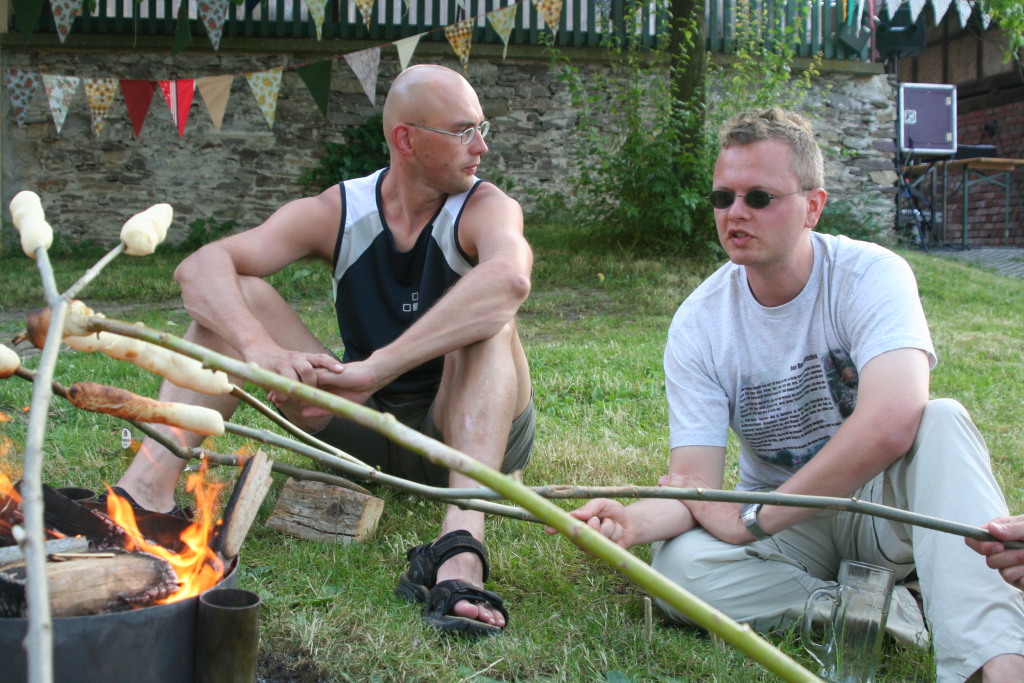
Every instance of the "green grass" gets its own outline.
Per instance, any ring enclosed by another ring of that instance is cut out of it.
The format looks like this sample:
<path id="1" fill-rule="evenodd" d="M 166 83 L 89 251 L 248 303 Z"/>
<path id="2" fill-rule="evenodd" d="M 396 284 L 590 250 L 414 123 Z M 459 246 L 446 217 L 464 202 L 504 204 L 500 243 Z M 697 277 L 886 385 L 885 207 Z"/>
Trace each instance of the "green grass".
<path id="1" fill-rule="evenodd" d="M 549 537 L 534 525 L 503 519 L 490 521 L 488 543 L 492 559 L 491 587 L 504 595 L 513 619 L 504 636 L 472 642 L 439 637 L 422 625 L 419 610 L 391 594 L 408 547 L 434 537 L 443 506 L 381 488 L 386 510 L 374 535 L 364 543 L 343 546 L 301 541 L 256 524 L 244 546 L 240 586 L 262 595 L 261 659 L 288 680 L 514 681 L 749 681 L 774 679 L 741 655 L 700 632 L 663 625 L 656 613 L 649 639 L 644 628 L 644 594 L 610 568 L 586 556 L 561 537 Z M 637 259 L 622 253 L 594 254 L 558 226 L 532 226 L 528 235 L 537 251 L 533 293 L 523 308 L 519 323 L 532 367 L 539 415 L 536 450 L 525 483 L 653 484 L 667 465 L 667 432 L 661 356 L 669 319 L 680 302 L 715 266 L 675 257 Z M 932 381 L 933 396 L 954 396 L 966 405 L 988 440 L 996 470 L 1013 511 L 1024 512 L 1024 426 L 1018 385 L 1024 371 L 1019 339 L 1024 338 L 1024 304 L 1021 282 L 916 252 L 905 254 L 916 271 L 940 359 Z M 51 407 L 44 477 L 48 484 L 97 487 L 117 479 L 132 455 L 119 446 L 121 423 L 105 416 L 83 413 L 56 399 Z M 120 258 L 82 296 L 107 314 L 181 334 L 187 323 L 171 276 L 180 254 L 169 253 L 142 260 Z M 336 343 L 326 268 L 300 263 L 273 278 L 317 333 Z M 41 304 L 34 263 L 20 258 L 2 260 L 0 334 L 7 341 L 23 327 L 22 310 Z M 130 366 L 82 354 L 63 354 L 56 377 L 64 384 L 86 379 L 114 384 L 153 397 L 159 382 Z M 9 448 L 1 465 L 17 476 L 30 395 L 30 385 L 16 378 L 0 383 L 0 410 L 13 419 L 0 425 Z M 879 681 L 933 680 L 931 657 L 888 643 Z M 92 255 L 57 260 L 64 287 L 95 260 Z M 771 639 L 807 666 L 812 666 L 793 634 L 778 634 Z M 215 448 L 229 453 L 243 444 L 236 436 L 216 438 Z M 278 476 L 260 514 L 269 516 L 282 482 Z M 307 460 L 272 448 L 270 457 L 308 466 Z M 235 416 L 237 422 L 268 426 L 250 410 Z M 233 473 L 220 468 L 212 476 L 229 480 Z M 649 559 L 648 548 L 636 548 L 639 557 Z"/>

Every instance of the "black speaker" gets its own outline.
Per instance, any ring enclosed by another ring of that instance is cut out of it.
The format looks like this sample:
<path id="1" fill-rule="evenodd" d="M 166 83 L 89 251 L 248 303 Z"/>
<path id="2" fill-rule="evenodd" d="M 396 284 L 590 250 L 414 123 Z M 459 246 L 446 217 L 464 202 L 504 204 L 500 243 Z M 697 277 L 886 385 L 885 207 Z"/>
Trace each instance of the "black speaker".
<path id="1" fill-rule="evenodd" d="M 876 28 L 876 49 L 885 58 L 915 58 L 924 52 L 926 44 L 924 12 L 920 13 L 916 22 L 911 21 L 911 17 L 909 4 L 902 4 L 888 22 L 880 22 Z"/>
<path id="2" fill-rule="evenodd" d="M 898 100 L 898 126 L 899 148 L 901 152 L 908 152 L 918 155 L 949 155 L 957 153 L 957 106 L 956 85 L 903 83 L 899 85 Z"/>

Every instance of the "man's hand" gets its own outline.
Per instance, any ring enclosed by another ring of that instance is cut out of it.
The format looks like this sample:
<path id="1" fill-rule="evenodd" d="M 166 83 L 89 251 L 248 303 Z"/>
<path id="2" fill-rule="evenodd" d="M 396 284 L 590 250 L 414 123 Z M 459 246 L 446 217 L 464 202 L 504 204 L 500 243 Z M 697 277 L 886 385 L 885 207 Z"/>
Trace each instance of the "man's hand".
<path id="1" fill-rule="evenodd" d="M 965 539 L 966 544 L 977 552 L 985 556 L 988 567 L 998 570 L 1003 579 L 1008 583 L 1020 589 L 1024 589 L 1024 549 L 1007 549 L 1004 544 L 996 541 L 985 542 L 972 539 Z M 994 519 L 982 527 L 998 539 L 1002 541 L 1024 541 L 1024 515 L 1013 517 L 1002 517 Z"/>
<path id="2" fill-rule="evenodd" d="M 362 404 L 384 385 L 368 361 L 361 361 L 342 364 L 335 360 L 332 366 L 317 367 L 315 374 L 315 384 L 318 388 L 353 402 Z M 305 406 L 302 411 L 303 417 L 320 417 L 334 414 L 317 406 Z"/>
<path id="3" fill-rule="evenodd" d="M 690 511 L 696 523 L 720 540 L 737 545 L 745 544 L 755 540 L 739 517 L 740 505 L 736 503 L 702 501 L 704 500 L 680 500 Z M 677 474 L 667 474 L 659 479 L 658 485 L 663 487 L 716 489 L 696 476 Z"/>
<path id="4" fill-rule="evenodd" d="M 623 548 L 630 548 L 634 543 L 635 533 L 630 522 L 625 506 L 618 502 L 608 499 L 598 498 L 592 500 L 569 514 L 583 522 Z M 550 534 L 558 533 L 555 529 L 546 526 L 545 531 Z"/>
<path id="5" fill-rule="evenodd" d="M 245 357 L 247 362 L 252 362 L 264 369 L 274 372 L 288 379 L 312 386 L 318 386 L 318 373 L 327 372 L 335 373 L 340 372 L 343 366 L 341 362 L 329 354 L 313 354 L 280 349 L 275 352 L 264 352 Z M 268 394 L 268 398 L 279 408 L 289 400 L 288 396 L 273 391 Z"/>

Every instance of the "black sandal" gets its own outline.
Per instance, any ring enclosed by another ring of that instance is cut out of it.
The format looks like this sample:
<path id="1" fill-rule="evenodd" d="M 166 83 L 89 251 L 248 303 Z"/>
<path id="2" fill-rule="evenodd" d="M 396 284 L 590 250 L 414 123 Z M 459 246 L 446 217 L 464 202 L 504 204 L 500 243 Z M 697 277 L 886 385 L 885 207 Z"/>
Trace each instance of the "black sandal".
<path id="1" fill-rule="evenodd" d="M 176 505 L 173 509 L 166 513 L 157 513 L 177 518 L 186 521 L 192 521 L 194 517 L 193 511 L 189 508 L 182 508 Z M 115 494 L 125 500 L 132 508 L 149 512 L 156 512 L 145 509 L 139 504 L 121 487 L 115 486 L 111 488 Z M 108 493 L 104 491 L 97 496 L 96 502 L 105 506 Z"/>
<path id="2" fill-rule="evenodd" d="M 415 546 L 407 551 L 407 558 L 410 564 L 409 569 L 400 576 L 395 594 L 411 602 L 427 602 L 430 590 L 435 586 L 437 570 L 442 564 L 455 555 L 465 552 L 473 552 L 480 557 L 483 569 L 483 582 L 487 580 L 489 572 L 486 550 L 482 544 L 466 530 L 455 530 L 437 539 L 433 543 Z"/>
<path id="3" fill-rule="evenodd" d="M 486 548 L 466 530 L 454 530 L 431 543 L 412 547 L 407 552 L 407 558 L 410 564 L 409 569 L 400 576 L 395 591 L 396 595 L 410 602 L 428 602 L 424 615 L 425 622 L 444 632 L 480 635 L 500 633 L 503 628 L 475 620 L 448 614 L 454 604 L 462 599 L 490 603 L 504 615 L 507 625 L 509 617 L 501 598 L 495 593 L 474 587 L 461 580 L 450 580 L 437 583 L 437 569 L 451 557 L 464 552 L 472 552 L 480 557 L 482 565 L 482 578 L 485 583 L 490 575 Z"/>
<path id="4" fill-rule="evenodd" d="M 494 592 L 476 588 L 460 580 L 448 580 L 436 584 L 429 592 L 428 604 L 424 613 L 424 621 L 429 625 L 445 633 L 457 633 L 477 636 L 498 634 L 502 632 L 502 627 L 466 617 L 462 617 L 450 614 L 452 607 L 460 600 L 487 603 L 502 614 L 507 627 L 510 618 L 501 598 Z"/>

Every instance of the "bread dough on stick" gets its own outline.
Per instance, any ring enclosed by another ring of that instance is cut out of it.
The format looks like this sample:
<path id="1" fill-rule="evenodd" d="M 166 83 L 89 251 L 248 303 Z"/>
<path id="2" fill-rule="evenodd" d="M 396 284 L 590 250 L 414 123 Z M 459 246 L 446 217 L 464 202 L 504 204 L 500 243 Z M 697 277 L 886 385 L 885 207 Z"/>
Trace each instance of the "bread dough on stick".
<path id="1" fill-rule="evenodd" d="M 206 435 L 217 436 L 224 434 L 224 423 L 221 414 L 209 408 L 178 403 L 162 402 L 147 398 L 119 388 L 88 382 L 78 382 L 70 386 L 67 391 L 70 402 L 80 409 L 108 414 L 124 419 L 169 425 Z"/>
<path id="2" fill-rule="evenodd" d="M 36 250 L 40 248 L 48 249 L 52 245 L 53 237 L 53 229 L 46 220 L 41 201 L 36 193 L 26 190 L 18 193 L 13 197 L 9 205 L 15 228 L 19 231 L 21 244 L 25 254 L 31 258 L 35 258 Z"/>
<path id="3" fill-rule="evenodd" d="M 124 223 L 120 235 L 120 239 L 126 246 L 126 253 L 133 256 L 143 256 L 153 253 L 158 245 L 165 239 L 169 225 L 173 217 L 173 210 L 169 204 L 157 204 L 142 212 L 133 216 Z"/>
<path id="4" fill-rule="evenodd" d="M 129 361 L 143 369 L 162 376 L 175 385 L 209 395 L 220 395 L 230 393 L 232 386 L 225 372 L 205 369 L 200 361 L 178 354 L 160 346 L 132 338 L 105 332 L 101 332 L 87 336 L 66 336 L 63 342 L 73 349 L 85 352 L 100 352 L 114 359 Z"/>
<path id="5" fill-rule="evenodd" d="M 15 351 L 5 345 L 0 344 L 0 379 L 5 379 L 11 376 L 20 366 L 20 357 Z"/>

